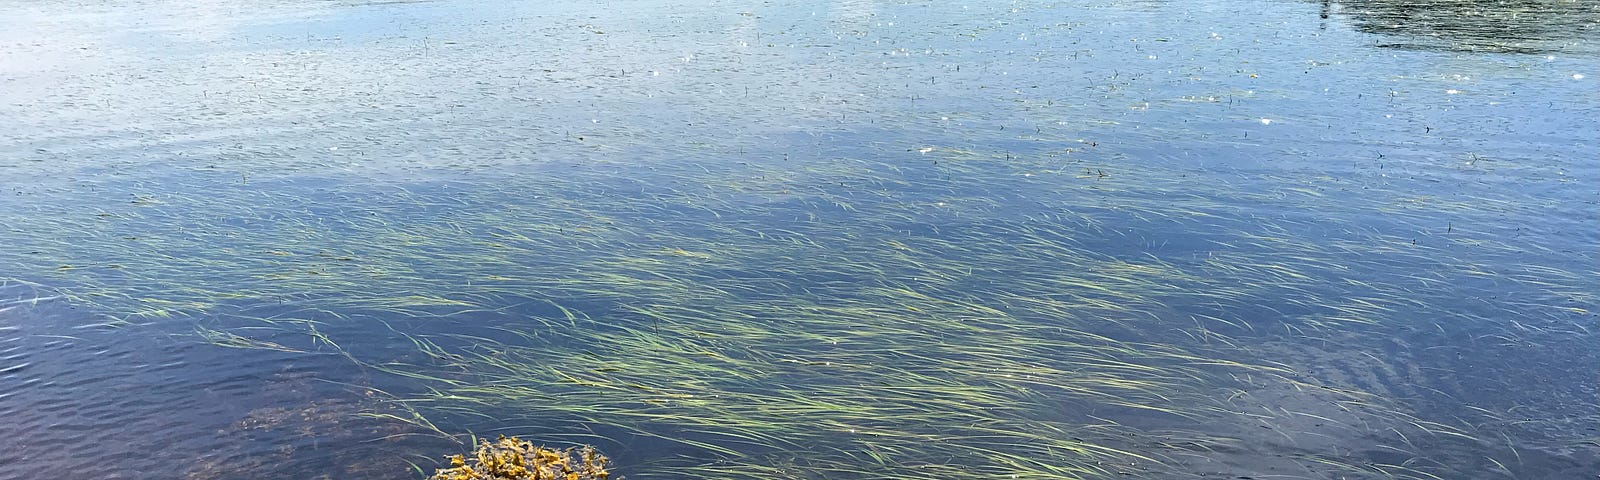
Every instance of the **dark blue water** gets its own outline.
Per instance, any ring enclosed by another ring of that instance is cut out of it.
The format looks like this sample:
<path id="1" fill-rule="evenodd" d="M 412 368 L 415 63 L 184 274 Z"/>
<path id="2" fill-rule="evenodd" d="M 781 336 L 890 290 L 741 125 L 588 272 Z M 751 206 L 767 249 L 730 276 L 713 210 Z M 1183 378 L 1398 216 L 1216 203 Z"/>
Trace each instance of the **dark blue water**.
<path id="1" fill-rule="evenodd" d="M 1593 3 L 1411 6 L 1388 2 L 984 2 L 965 4 L 855 1 L 685 5 L 653 1 L 557 6 L 503 2 L 149 3 L 130 4 L 0 3 L 0 339 L 0 478 L 75 477 L 423 477 L 468 434 L 598 445 L 628 477 L 836 478 L 978 476 L 1196 478 L 1587 478 L 1600 471 L 1596 284 L 1600 284 L 1600 105 Z M 1093 442 L 1107 451 L 1067 452 L 1067 440 Z"/>

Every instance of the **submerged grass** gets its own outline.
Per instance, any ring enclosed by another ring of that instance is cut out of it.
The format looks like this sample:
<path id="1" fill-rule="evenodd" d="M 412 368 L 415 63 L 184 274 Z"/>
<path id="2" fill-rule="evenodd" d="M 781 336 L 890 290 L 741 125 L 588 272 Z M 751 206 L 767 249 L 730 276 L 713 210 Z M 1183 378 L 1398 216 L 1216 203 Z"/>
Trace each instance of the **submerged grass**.
<path id="1" fill-rule="evenodd" d="M 1293 13 L 1317 8 L 1271 1 L 1257 9 L 1198 9 L 1149 1 L 1060 8 L 1047 1 L 944 6 L 936 2 L 797 2 L 772 11 L 581 9 L 556 17 L 428 3 L 432 34 L 416 40 L 411 9 L 367 8 L 342 22 L 273 25 L 293 32 L 261 45 L 190 35 L 253 54 L 169 58 L 166 47 L 116 51 L 104 74 L 24 75 L 16 84 L 81 88 L 19 90 L 18 173 L 94 171 L 8 186 L 0 260 L 34 298 L 61 295 L 82 311 L 103 314 L 78 328 L 172 325 L 218 347 L 272 350 L 281 355 L 339 355 L 375 373 L 386 407 L 365 416 L 414 424 L 429 435 L 504 433 L 604 448 L 630 478 L 1173 478 L 1263 476 L 1310 478 L 1469 478 L 1491 471 L 1529 478 L 1562 478 L 1551 466 L 1600 450 L 1584 429 L 1600 412 L 1583 388 L 1550 388 L 1593 375 L 1597 265 L 1591 219 L 1553 197 L 1582 197 L 1582 138 L 1554 134 L 1593 108 L 1577 90 L 1491 80 L 1513 69 L 1533 78 L 1582 64 L 1561 61 L 1539 70 L 1502 57 L 1474 57 L 1476 83 L 1514 87 L 1521 97 L 1457 95 L 1467 75 L 1417 73 L 1420 63 L 1454 71 L 1456 63 L 1354 50 L 1337 31 L 1311 34 L 1322 50 L 1306 60 Z M 1545 20 L 1593 17 L 1538 4 L 1468 17 L 1469 3 L 1322 2 L 1403 48 L 1577 53 Z M 346 36 L 310 43 L 337 23 L 360 26 Z M 1529 11 L 1506 30 L 1482 23 Z M 0 315 L 29 299 L 0 297 Z M 437 177 L 404 180 L 406 167 Z"/>
<path id="2" fill-rule="evenodd" d="M 1407 372 L 1415 387 L 1312 372 L 1355 354 L 1356 372 L 1394 369 L 1377 337 L 1418 331 L 1516 342 L 1535 334 L 1587 335 L 1582 272 L 1544 264 L 1492 277 L 1498 288 L 1520 291 L 1531 312 L 1512 322 L 1481 316 L 1495 331 L 1469 330 L 1460 319 L 1473 314 L 1440 302 L 1512 246 L 1459 253 L 1454 235 L 1417 245 L 1407 237 L 1431 215 L 1428 209 L 1394 211 L 1379 224 L 1340 219 L 1237 219 L 1239 202 L 1288 202 L 1276 195 L 1171 199 L 1183 180 L 1159 169 L 1087 164 L 1061 153 L 1025 160 L 930 148 L 938 167 L 860 160 L 819 161 L 795 172 L 751 165 L 660 169 L 649 179 L 616 178 L 601 168 L 411 185 L 336 186 L 309 192 L 291 184 L 209 185 L 207 199 L 161 194 L 94 215 L 64 210 L 53 227 L 83 233 L 71 243 L 24 236 L 32 253 L 7 258 L 61 278 L 73 300 L 118 314 L 108 324 L 131 325 L 193 317 L 202 338 L 222 346 L 344 354 L 409 386 L 392 400 L 428 431 L 514 431 L 546 440 L 596 444 L 619 453 L 630 478 L 1106 478 L 1132 474 L 1180 476 L 1209 471 L 1240 452 L 1303 451 L 1267 463 L 1305 477 L 1431 478 L 1506 460 L 1480 456 L 1463 464 L 1430 451 L 1499 451 L 1494 425 L 1421 416 L 1396 394 L 1467 400 Z M 1390 466 L 1352 448 L 1374 441 L 1405 460 Z M 1384 209 L 1391 200 L 1370 194 L 1331 199 Z M 1349 351 L 1320 356 L 1305 344 Z"/>

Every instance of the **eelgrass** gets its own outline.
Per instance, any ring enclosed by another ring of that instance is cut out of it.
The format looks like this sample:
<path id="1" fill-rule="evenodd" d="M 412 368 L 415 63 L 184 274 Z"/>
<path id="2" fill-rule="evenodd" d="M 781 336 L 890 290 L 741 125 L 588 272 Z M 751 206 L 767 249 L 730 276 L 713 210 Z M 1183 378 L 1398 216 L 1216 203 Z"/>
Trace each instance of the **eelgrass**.
<path id="1" fill-rule="evenodd" d="M 516 431 L 625 453 L 642 478 L 1070 478 L 1179 477 L 1233 460 L 1268 461 L 1282 476 L 1451 479 L 1514 467 L 1534 449 L 1510 441 L 1555 423 L 1549 407 L 1473 396 L 1475 388 L 1515 392 L 1513 381 L 1451 362 L 1593 339 L 1594 259 L 1501 228 L 1506 218 L 1543 219 L 1550 203 L 1521 189 L 1465 189 L 1448 196 L 1390 173 L 1448 171 L 1439 158 L 1390 151 L 1383 164 L 1363 169 L 1366 159 L 1289 157 L 1297 171 L 1257 171 L 1226 161 L 1197 162 L 1186 155 L 1262 155 L 1241 139 L 1180 140 L 1208 136 L 1186 120 L 1221 116 L 1219 97 L 1282 95 L 1214 81 L 1175 101 L 1190 110 L 1133 129 L 1105 117 L 1151 93 L 1111 62 L 1075 62 L 1084 81 L 1061 80 L 1103 97 L 1072 108 L 1084 120 L 1054 133 L 970 133 L 1002 121 L 969 114 L 928 140 L 874 129 L 835 137 L 834 109 L 862 115 L 878 105 L 813 105 L 815 90 L 785 88 L 796 69 L 768 78 L 785 101 L 723 103 L 722 110 L 767 107 L 766 116 L 725 115 L 728 124 L 782 117 L 830 117 L 805 134 L 847 146 L 794 157 L 739 134 L 707 144 L 662 138 L 674 130 L 599 127 L 610 143 L 563 137 L 595 148 L 552 148 L 582 166 L 491 170 L 428 181 L 370 180 L 383 164 L 340 155 L 272 155 L 168 179 L 94 182 L 88 193 L 6 203 L 4 263 L 29 280 L 56 285 L 82 309 L 106 314 L 101 327 L 190 321 L 201 339 L 223 347 L 338 354 L 389 375 L 395 409 L 369 413 L 436 433 Z M 361 112 L 338 132 L 381 153 L 389 131 L 447 136 L 475 126 L 482 142 L 437 141 L 453 166 L 524 154 L 489 139 L 516 129 L 552 129 L 511 109 L 504 126 L 446 114 L 436 123 L 391 123 L 363 133 Z M 827 74 L 839 98 L 913 90 L 899 74 Z M 1004 99 L 1031 123 L 1055 125 L 1066 90 L 1033 97 L 1019 89 Z M 250 83 L 251 97 L 288 98 L 302 86 L 271 74 Z M 970 67 L 949 79 L 974 91 L 1000 92 L 990 74 Z M 1054 48 L 996 70 L 1037 63 L 1053 79 L 1068 52 Z M 621 82 L 607 72 L 566 91 L 586 99 Z M 925 132 L 925 119 L 888 114 L 888 129 Z M 999 22 L 929 30 L 929 34 L 999 32 Z M 808 47 L 832 69 L 863 58 Z M 517 70 L 504 90 L 550 88 Z M 1231 66 L 1184 75 L 1244 78 Z M 1012 14 L 1013 27 L 1058 15 Z M 513 49 L 493 49 L 488 65 L 518 65 L 502 56 Z M 402 139 L 392 151 L 422 150 L 421 141 Z M 1422 151 L 1408 132 L 1395 150 Z M 637 108 L 640 97 L 625 95 L 609 103 Z M 930 66 L 907 59 L 886 72 Z M 759 70 L 756 56 L 727 55 Z M 301 128 L 282 125 L 299 147 Z M 1028 33 L 1072 31 L 1065 23 Z M 1460 404 L 1429 412 L 1427 401 Z"/>
<path id="2" fill-rule="evenodd" d="M 504 177 L 499 185 L 449 184 L 396 187 L 360 208 L 373 214 L 311 217 L 292 213 L 321 200 L 243 186 L 217 190 L 204 207 L 251 224 L 198 224 L 178 235 L 151 229 L 184 218 L 201 200 L 175 198 L 90 220 L 110 241 L 59 247 L 117 253 L 114 266 L 82 264 L 55 270 L 101 290 L 68 290 L 78 300 L 132 313 L 112 322 L 126 324 L 207 313 L 199 333 L 222 346 L 341 354 L 425 389 L 398 398 L 409 420 L 431 431 L 531 429 L 545 438 L 625 449 L 643 444 L 633 477 L 766 478 L 881 478 L 928 477 L 1100 478 L 1172 472 L 1193 459 L 1225 456 L 1269 433 L 1288 445 L 1328 437 L 1386 436 L 1416 456 L 1439 444 L 1484 445 L 1472 426 L 1419 417 L 1381 393 L 1307 375 L 1305 366 L 1325 361 L 1301 348 L 1280 352 L 1262 340 L 1303 338 L 1357 345 L 1362 335 L 1417 325 L 1440 304 L 1380 286 L 1415 274 L 1372 267 L 1397 260 L 1443 265 L 1443 249 L 1405 246 L 1379 233 L 1356 230 L 1311 242 L 1292 233 L 1291 220 L 1254 224 L 1225 220 L 1229 202 L 1192 199 L 1181 208 L 1153 203 L 1131 187 L 1174 188 L 1156 171 L 1080 179 L 1074 170 L 1053 173 L 1054 182 L 1084 182 L 1048 193 L 1036 176 L 1007 176 L 1014 163 L 956 153 L 939 164 L 950 180 L 930 178 L 873 162 L 841 161 L 784 178 L 811 187 L 802 194 L 755 182 L 699 192 L 673 185 L 711 182 L 723 174 L 670 173 L 660 187 L 579 174 L 563 180 Z M 1438 462 L 1387 467 L 1340 455 L 1288 459 L 1285 467 L 1423 478 L 1454 468 Z M 1152 241 L 1124 233 L 1131 224 L 1143 233 L 1193 232 L 1180 253 L 1142 254 L 1119 243 Z M 1546 269 L 1536 278 L 1502 277 L 1547 295 L 1574 295 L 1575 272 Z M 1105 206 L 1075 206 L 1085 195 L 1117 199 Z M 210 272 L 211 282 L 174 284 L 195 271 Z M 1360 268 L 1379 277 L 1327 283 Z M 387 324 L 391 340 L 376 343 L 367 332 Z M 1524 327 L 1559 331 L 1578 328 L 1556 322 Z"/>

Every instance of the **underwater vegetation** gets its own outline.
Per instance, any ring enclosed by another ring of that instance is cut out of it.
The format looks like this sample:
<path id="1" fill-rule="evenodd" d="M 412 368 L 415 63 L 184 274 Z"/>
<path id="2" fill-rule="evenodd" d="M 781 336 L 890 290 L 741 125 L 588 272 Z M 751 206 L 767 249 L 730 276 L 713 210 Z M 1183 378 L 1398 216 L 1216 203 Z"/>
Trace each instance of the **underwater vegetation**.
<path id="1" fill-rule="evenodd" d="M 612 477 L 606 467 L 608 459 L 590 447 L 574 447 L 558 450 L 535 446 L 518 438 L 501 436 L 495 441 L 482 440 L 470 457 L 455 455 L 450 457 L 450 467 L 438 470 L 429 480 L 604 480 Z"/>
<path id="2" fill-rule="evenodd" d="M 209 479 L 274 468 L 285 455 L 374 457 L 344 441 L 361 435 L 401 461 L 342 469 L 344 478 L 382 478 L 398 462 L 442 478 L 571 478 L 750 479 L 1013 478 L 1033 479 L 1192 478 L 1429 479 L 1474 477 L 1569 478 L 1600 462 L 1596 268 L 1591 141 L 1595 107 L 1584 86 L 1547 87 L 1549 77 L 1579 83 L 1571 62 L 1485 56 L 1445 63 L 1431 50 L 1376 49 L 1353 31 L 1311 35 L 1318 7 L 1298 1 L 1200 10 L 1168 1 L 1081 8 L 1029 2 L 885 2 L 780 2 L 779 11 L 698 10 L 518 12 L 445 2 L 381 2 L 358 9 L 343 36 L 289 22 L 291 33 L 212 64 L 157 57 L 145 92 L 101 95 L 86 75 L 60 79 L 95 95 L 53 95 L 51 77 L 31 78 L 47 108 L 28 108 L 40 136 L 10 148 L 25 179 L 6 184 L 1 280 L 71 304 L 66 330 L 178 336 L 189 348 L 303 364 L 306 385 L 349 387 L 360 401 L 302 400 L 247 409 L 215 438 L 243 443 L 287 435 L 317 439 L 273 457 L 243 447 L 195 473 Z M 458 447 L 477 450 L 440 465 L 438 444 L 505 432 L 582 449 L 549 450 L 512 437 Z M 1382 2 L 1343 2 L 1385 25 L 1421 14 Z M 446 23 L 418 38 L 412 7 Z M 106 56 L 118 70 L 144 61 L 131 51 Z M 32 368 L 7 350 L 0 374 Z M 55 129 L 58 110 L 84 128 Z"/>
<path id="3" fill-rule="evenodd" d="M 1470 397 L 1474 389 L 1510 389 L 1505 372 L 1519 354 L 1584 343 L 1591 293 L 1581 288 L 1585 273 L 1550 267 L 1521 267 L 1482 281 L 1491 260 L 1537 243 L 1501 244 L 1491 234 L 1458 226 L 1414 244 L 1403 227 L 1443 211 L 1472 220 L 1468 204 L 1371 193 L 1338 201 L 1390 212 L 1381 221 L 1356 218 L 1238 220 L 1239 194 L 1254 206 L 1331 202 L 1323 195 L 1224 190 L 1174 203 L 1150 192 L 1184 190 L 1177 174 L 1129 162 L 1102 178 L 1066 152 L 1008 159 L 1008 153 L 934 147 L 938 171 L 915 171 L 896 161 L 840 158 L 791 167 L 660 168 L 648 180 L 613 176 L 603 167 L 517 172 L 424 184 L 362 184 L 317 191 L 286 182 L 205 185 L 205 199 L 163 194 L 159 206 L 131 204 L 74 220 L 95 236 L 71 246 L 120 266 L 56 270 L 87 285 L 64 294 L 121 315 L 105 321 L 125 328 L 177 320 L 194 322 L 202 338 L 224 347 L 343 357 L 376 373 L 394 408 L 380 414 L 438 434 L 514 429 L 554 441 L 590 444 L 633 458 L 621 471 L 631 478 L 852 478 L 921 477 L 1115 478 L 1127 474 L 1179 478 L 1186 472 L 1228 472 L 1227 462 L 1254 461 L 1249 470 L 1421 479 L 1459 470 L 1443 460 L 1462 456 L 1487 466 L 1554 448 L 1591 449 L 1569 433 L 1584 416 L 1525 417 L 1516 411 L 1559 411 L 1535 397 Z M 1511 321 L 1449 300 L 1478 286 L 1516 294 L 1526 314 Z M 1430 413 L 1425 402 L 1466 403 L 1469 420 Z M 1496 439 L 1532 431 L 1556 438 L 1544 447 Z M 357 214 L 322 215 L 328 204 Z M 1476 342 L 1470 353 L 1449 339 Z"/>

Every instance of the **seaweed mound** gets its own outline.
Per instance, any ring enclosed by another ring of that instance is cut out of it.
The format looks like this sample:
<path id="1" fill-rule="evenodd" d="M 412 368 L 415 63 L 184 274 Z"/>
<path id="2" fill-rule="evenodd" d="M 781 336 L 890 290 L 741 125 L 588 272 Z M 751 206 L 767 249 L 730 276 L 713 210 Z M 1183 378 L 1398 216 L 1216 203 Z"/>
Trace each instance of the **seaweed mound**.
<path id="1" fill-rule="evenodd" d="M 588 446 L 555 450 L 532 444 L 514 437 L 501 436 L 496 442 L 482 441 L 469 459 L 460 454 L 450 457 L 452 467 L 438 470 L 429 480 L 603 480 L 611 478 L 606 468 L 608 459 Z"/>

